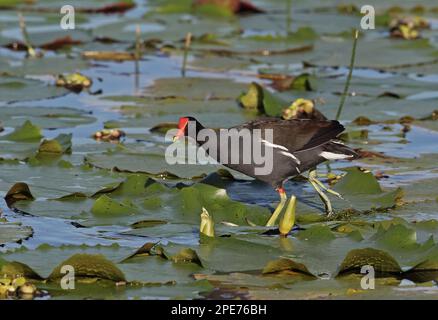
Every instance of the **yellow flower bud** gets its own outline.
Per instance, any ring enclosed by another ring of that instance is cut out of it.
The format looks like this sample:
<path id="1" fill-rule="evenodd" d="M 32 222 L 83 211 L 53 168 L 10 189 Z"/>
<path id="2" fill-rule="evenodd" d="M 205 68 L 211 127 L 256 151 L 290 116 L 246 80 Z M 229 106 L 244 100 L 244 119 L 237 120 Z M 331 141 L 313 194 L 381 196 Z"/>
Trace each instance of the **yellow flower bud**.
<path id="1" fill-rule="evenodd" d="M 296 196 L 291 196 L 289 203 L 283 216 L 280 222 L 279 227 L 280 234 L 285 237 L 292 229 L 295 223 L 296 200 Z"/>

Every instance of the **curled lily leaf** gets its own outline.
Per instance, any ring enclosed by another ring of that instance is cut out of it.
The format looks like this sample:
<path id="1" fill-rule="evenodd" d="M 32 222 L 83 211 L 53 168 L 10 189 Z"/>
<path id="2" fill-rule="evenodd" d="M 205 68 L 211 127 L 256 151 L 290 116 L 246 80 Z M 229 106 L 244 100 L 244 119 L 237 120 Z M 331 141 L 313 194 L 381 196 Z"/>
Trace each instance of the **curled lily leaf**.
<path id="1" fill-rule="evenodd" d="M 426 29 L 430 27 L 430 23 L 423 18 L 417 17 L 408 17 L 406 18 L 398 19 L 391 21 L 390 26 L 390 33 L 391 37 L 396 38 L 401 38 L 407 40 L 411 40 L 421 38 L 420 29 Z"/>
<path id="2" fill-rule="evenodd" d="M 298 98 L 300 99 L 295 100 L 289 107 L 283 110 L 283 116 L 282 114 L 283 119 L 289 120 L 290 119 L 297 119 L 301 113 L 304 113 L 309 114 L 313 113 L 314 107 L 314 102 L 310 100 L 306 99 Z"/>
<path id="3" fill-rule="evenodd" d="M 286 120 L 297 119 L 301 119 L 324 120 L 328 120 L 315 106 L 315 102 L 307 99 L 299 98 L 294 101 L 288 108 L 283 109 L 282 114 L 282 118 Z"/>
<path id="4" fill-rule="evenodd" d="M 214 222 L 212 218 L 209 214 L 207 210 L 204 208 L 202 208 L 201 219 L 200 229 L 200 233 L 205 235 L 209 237 L 214 237 L 215 234 L 214 229 Z"/>
<path id="5" fill-rule="evenodd" d="M 71 74 L 63 75 L 58 75 L 57 79 L 56 80 L 56 85 L 59 86 L 64 87 L 70 90 L 79 92 L 85 88 L 89 88 L 92 84 L 92 80 L 89 78 L 79 73 L 75 73 Z"/>
<path id="6" fill-rule="evenodd" d="M 105 130 L 97 131 L 93 136 L 93 138 L 99 141 L 117 141 L 121 139 L 121 138 L 125 136 L 125 132 L 119 129 L 103 129 Z"/>

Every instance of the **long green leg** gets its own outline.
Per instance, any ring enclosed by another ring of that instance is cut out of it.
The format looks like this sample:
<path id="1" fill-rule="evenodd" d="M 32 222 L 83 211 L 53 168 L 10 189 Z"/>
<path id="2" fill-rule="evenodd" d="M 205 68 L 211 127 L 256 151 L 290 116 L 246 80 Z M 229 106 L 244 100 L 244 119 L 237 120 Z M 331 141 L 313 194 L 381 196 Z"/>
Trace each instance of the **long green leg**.
<path id="1" fill-rule="evenodd" d="M 280 219 L 279 228 L 280 234 L 283 236 L 287 236 L 288 233 L 292 230 L 295 223 L 295 221 L 296 215 L 295 217 L 296 209 L 296 197 L 292 195 L 287 206 L 284 214 L 281 220 Z"/>
<path id="2" fill-rule="evenodd" d="M 279 192 L 280 198 L 280 202 L 277 207 L 272 214 L 270 218 L 266 224 L 266 226 L 271 227 L 275 225 L 278 218 L 287 200 L 287 196 L 283 188 L 278 188 L 277 191 Z"/>
<path id="3" fill-rule="evenodd" d="M 319 195 L 321 199 L 324 204 L 326 213 L 328 217 L 332 216 L 334 213 L 330 200 L 325 193 L 321 190 L 320 185 L 315 181 L 319 181 L 315 178 L 316 174 L 316 170 L 311 170 L 309 173 L 309 181 L 312 185 Z"/>

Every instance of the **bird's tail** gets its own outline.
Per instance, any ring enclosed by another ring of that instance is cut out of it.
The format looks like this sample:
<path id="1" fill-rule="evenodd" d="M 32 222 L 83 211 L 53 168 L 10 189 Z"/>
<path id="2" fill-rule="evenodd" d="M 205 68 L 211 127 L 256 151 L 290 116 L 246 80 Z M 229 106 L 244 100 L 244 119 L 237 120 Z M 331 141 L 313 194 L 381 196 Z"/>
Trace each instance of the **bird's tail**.
<path id="1" fill-rule="evenodd" d="M 322 147 L 324 147 L 324 151 L 327 159 L 331 158 L 330 160 L 344 159 L 353 160 L 359 158 L 359 156 L 357 152 L 351 148 L 345 145 L 340 141 L 336 140 L 331 140 Z"/>

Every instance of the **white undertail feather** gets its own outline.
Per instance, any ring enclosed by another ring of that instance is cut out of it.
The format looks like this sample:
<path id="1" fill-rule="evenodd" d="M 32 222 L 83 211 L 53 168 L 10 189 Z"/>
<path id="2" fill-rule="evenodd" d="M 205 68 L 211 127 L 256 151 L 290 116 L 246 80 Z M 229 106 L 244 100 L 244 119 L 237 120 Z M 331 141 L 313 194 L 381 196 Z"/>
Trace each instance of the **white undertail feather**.
<path id="1" fill-rule="evenodd" d="M 352 155 L 340 154 L 324 151 L 319 154 L 319 155 L 324 158 L 328 160 L 336 160 L 352 158 L 354 156 Z"/>
<path id="2" fill-rule="evenodd" d="M 261 139 L 263 140 L 259 140 L 267 146 L 270 147 L 279 149 L 287 151 L 289 150 L 285 147 L 281 145 L 274 144 L 266 140 L 265 140 Z"/>

